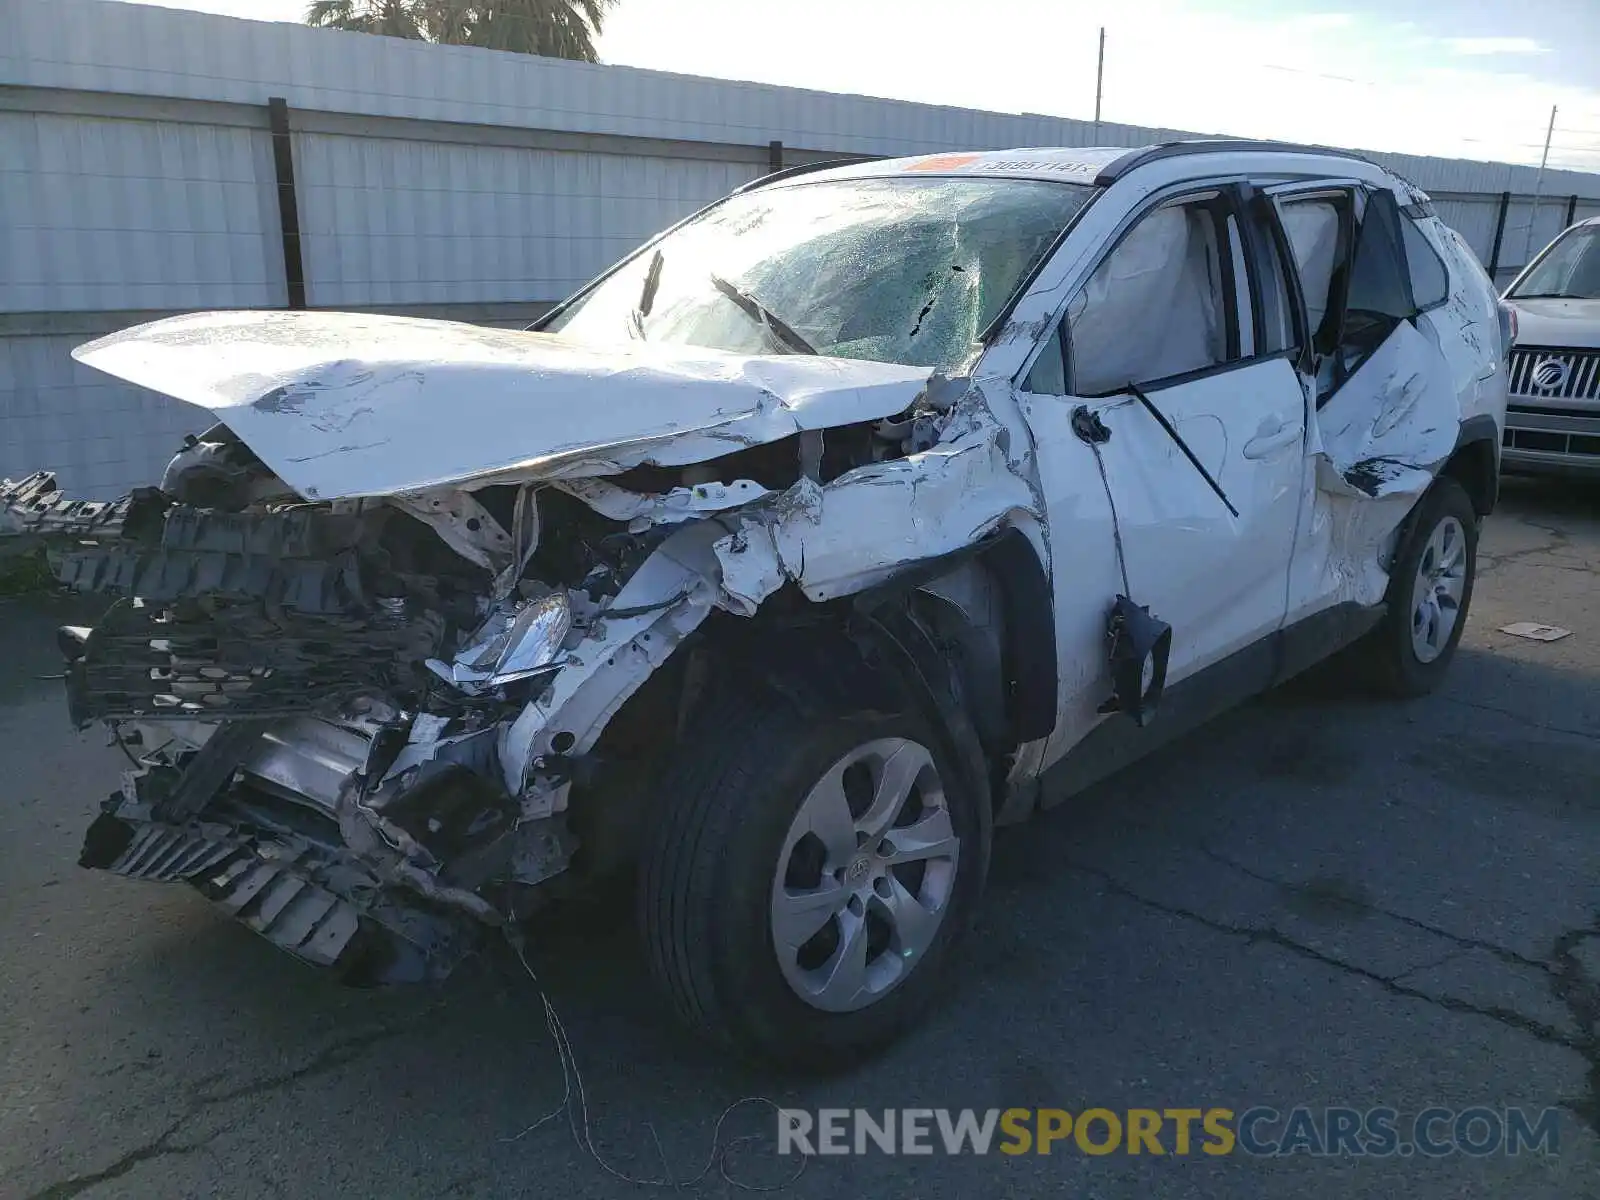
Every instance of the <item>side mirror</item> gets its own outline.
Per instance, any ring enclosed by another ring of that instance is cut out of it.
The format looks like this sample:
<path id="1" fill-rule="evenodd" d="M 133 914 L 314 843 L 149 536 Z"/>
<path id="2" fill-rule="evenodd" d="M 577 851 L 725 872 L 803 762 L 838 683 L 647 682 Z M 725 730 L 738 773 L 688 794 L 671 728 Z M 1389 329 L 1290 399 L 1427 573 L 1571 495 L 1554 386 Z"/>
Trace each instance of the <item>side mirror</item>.
<path id="1" fill-rule="evenodd" d="M 1111 643 L 1110 658 L 1113 694 L 1100 708 L 1101 713 L 1123 712 L 1130 716 L 1143 728 L 1153 721 L 1164 690 L 1172 639 L 1172 627 L 1152 615 L 1147 607 L 1138 606 L 1127 596 L 1119 594 L 1108 617 L 1108 635 Z"/>

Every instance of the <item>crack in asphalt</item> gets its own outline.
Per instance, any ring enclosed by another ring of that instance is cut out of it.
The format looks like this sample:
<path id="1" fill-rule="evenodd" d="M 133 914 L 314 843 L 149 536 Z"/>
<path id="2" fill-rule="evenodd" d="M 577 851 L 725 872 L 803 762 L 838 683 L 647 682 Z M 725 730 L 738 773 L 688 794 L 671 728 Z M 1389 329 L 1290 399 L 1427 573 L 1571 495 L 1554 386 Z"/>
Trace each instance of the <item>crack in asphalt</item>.
<path id="1" fill-rule="evenodd" d="M 1370 912 L 1455 943 L 1460 948 L 1439 961 L 1447 961 L 1463 951 L 1475 949 L 1484 951 L 1511 965 L 1529 968 L 1551 975 L 1556 974 L 1556 967 L 1549 961 L 1530 957 L 1496 943 L 1454 932 L 1399 912 L 1388 909 L 1364 899 L 1351 901 Z M 1306 893 L 1307 885 L 1303 882 L 1284 879 L 1259 871 L 1220 852 L 1203 842 L 1193 844 L 1196 850 L 1216 862 L 1250 878 L 1295 893 Z M 1423 967 L 1410 967 L 1401 975 L 1413 973 Z"/>
<path id="2" fill-rule="evenodd" d="M 1480 577 L 1499 571 L 1510 564 L 1538 554 L 1550 553 L 1560 548 L 1560 543 L 1547 543 L 1538 546 L 1496 554 L 1480 552 L 1477 561 L 1477 572 Z"/>
<path id="3" fill-rule="evenodd" d="M 102 1170 L 70 1176 L 31 1194 L 26 1200 L 68 1200 L 92 1187 L 119 1178 L 145 1162 L 160 1158 L 194 1153 L 216 1139 L 240 1127 L 244 1121 L 227 1122 L 195 1141 L 177 1143 L 173 1139 L 196 1118 L 217 1106 L 290 1086 L 346 1065 L 372 1046 L 414 1031 L 443 1006 L 442 1000 L 401 1021 L 371 1029 L 327 1045 L 298 1067 L 264 1076 L 229 1089 L 206 1091 L 203 1085 L 218 1077 L 210 1074 L 193 1086 L 183 1111 L 158 1137 L 126 1153 Z"/>
<path id="4" fill-rule="evenodd" d="M 1436 959 L 1430 960 L 1407 968 L 1392 977 L 1396 982 L 1424 971 L 1433 970 L 1471 952 L 1463 948 L 1457 948 Z"/>
<path id="5" fill-rule="evenodd" d="M 1470 950 L 1483 950 L 1508 965 L 1536 970 L 1547 976 L 1556 999 L 1568 1009 L 1579 1032 L 1570 1045 L 1588 1062 L 1588 1095 L 1561 1103 L 1600 1134 L 1600 980 L 1589 978 L 1577 956 L 1578 945 L 1591 938 L 1600 939 L 1600 921 L 1589 927 L 1566 932 L 1557 938 L 1548 959 L 1536 959 L 1492 942 L 1459 934 L 1361 899 L 1360 904 L 1369 911 L 1455 943 L 1459 948 L 1434 962 L 1411 967 L 1391 978 L 1393 983 L 1424 970 L 1435 968 Z M 1201 842 L 1194 847 L 1207 857 L 1248 877 L 1292 891 L 1304 891 L 1306 884 L 1277 878 L 1243 864 Z"/>
<path id="6" fill-rule="evenodd" d="M 1600 740 L 1600 736 L 1592 732 L 1541 722 L 1528 717 L 1524 714 L 1476 701 L 1444 695 L 1436 695 L 1432 699 L 1498 714 L 1512 719 L 1530 728 L 1572 736 L 1591 741 Z"/>
<path id="7" fill-rule="evenodd" d="M 50 1185 L 32 1194 L 29 1200 L 64 1200 L 99 1184 L 121 1177 L 143 1162 L 158 1158 L 191 1152 L 194 1146 L 180 1147 L 169 1144 L 171 1139 L 189 1118 L 188 1113 L 173 1123 L 156 1139 L 127 1153 L 107 1167 L 99 1171 L 74 1176 Z"/>
<path id="8" fill-rule="evenodd" d="M 1600 945 L 1600 918 L 1595 923 L 1586 929 L 1568 931 L 1557 939 L 1552 957 L 1556 964 L 1555 995 L 1568 1007 L 1576 1022 L 1588 1064 L 1588 1095 L 1563 1104 L 1600 1134 L 1600 979 L 1590 978 L 1576 955 L 1581 942 L 1592 939 Z"/>
<path id="9" fill-rule="evenodd" d="M 1497 571 L 1507 564 L 1540 554 L 1553 553 L 1570 546 L 1570 534 L 1554 526 L 1545 525 L 1519 517 L 1513 517 L 1517 522 L 1529 528 L 1536 529 L 1549 535 L 1552 540 L 1535 546 L 1495 553 L 1487 552 L 1480 548 L 1477 554 L 1478 573 L 1482 575 Z"/>
<path id="10" fill-rule="evenodd" d="M 1448 1012 L 1485 1018 L 1546 1044 L 1576 1052 L 1588 1065 L 1588 1095 L 1559 1102 L 1600 1134 L 1600 984 L 1588 978 L 1576 956 L 1577 944 L 1592 936 L 1600 936 L 1600 921 L 1592 927 L 1563 934 L 1556 947 L 1557 968 L 1539 963 L 1543 970 L 1554 971 L 1556 996 L 1575 1014 L 1580 1032 L 1575 1037 L 1513 1009 L 1495 1005 L 1476 1004 L 1453 997 L 1439 996 L 1399 982 L 1418 968 L 1409 968 L 1395 975 L 1387 975 L 1333 956 L 1298 941 L 1273 926 L 1261 928 L 1222 921 L 1180 905 L 1172 905 L 1144 895 L 1105 870 L 1068 859 L 1065 867 L 1100 881 L 1109 892 L 1145 908 L 1194 923 L 1221 934 L 1244 939 L 1247 945 L 1266 944 L 1360 978 L 1398 997 L 1421 1001 Z M 1533 963 L 1512 952 L 1518 962 Z M 1479 948 L 1494 950 L 1492 944 L 1482 943 Z"/>

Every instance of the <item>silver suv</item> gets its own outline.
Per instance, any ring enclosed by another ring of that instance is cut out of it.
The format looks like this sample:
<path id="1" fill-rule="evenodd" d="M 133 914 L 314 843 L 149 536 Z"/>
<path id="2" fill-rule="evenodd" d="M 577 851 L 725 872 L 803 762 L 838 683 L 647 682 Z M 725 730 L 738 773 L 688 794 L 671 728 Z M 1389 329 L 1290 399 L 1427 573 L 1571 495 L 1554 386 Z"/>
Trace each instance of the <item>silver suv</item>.
<path id="1" fill-rule="evenodd" d="M 1507 419 L 1502 450 L 1505 470 L 1600 477 L 1600 220 L 1598 216 L 1570 227 L 1549 244 L 1506 290 L 1505 297 L 1517 314 L 1518 332 L 1511 362 Z"/>

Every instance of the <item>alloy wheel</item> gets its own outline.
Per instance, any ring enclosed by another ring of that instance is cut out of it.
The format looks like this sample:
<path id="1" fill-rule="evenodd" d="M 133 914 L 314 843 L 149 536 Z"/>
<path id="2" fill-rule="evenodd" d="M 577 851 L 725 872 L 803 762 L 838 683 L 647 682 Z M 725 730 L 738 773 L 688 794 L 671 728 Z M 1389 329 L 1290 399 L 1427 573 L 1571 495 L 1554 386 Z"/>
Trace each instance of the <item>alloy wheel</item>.
<path id="1" fill-rule="evenodd" d="M 785 980 L 803 1001 L 826 1012 L 849 1012 L 871 1005 L 911 974 L 945 919 L 955 884 L 960 848 L 935 760 L 927 747 L 902 737 L 867 742 L 840 758 L 807 793 L 784 840 L 771 890 L 770 921 L 772 940 Z"/>
<path id="2" fill-rule="evenodd" d="M 1412 645 L 1417 659 L 1425 665 L 1436 660 L 1447 650 L 1460 615 L 1466 580 L 1467 560 L 1465 529 L 1456 517 L 1447 515 L 1434 528 L 1421 555 L 1413 588 Z"/>

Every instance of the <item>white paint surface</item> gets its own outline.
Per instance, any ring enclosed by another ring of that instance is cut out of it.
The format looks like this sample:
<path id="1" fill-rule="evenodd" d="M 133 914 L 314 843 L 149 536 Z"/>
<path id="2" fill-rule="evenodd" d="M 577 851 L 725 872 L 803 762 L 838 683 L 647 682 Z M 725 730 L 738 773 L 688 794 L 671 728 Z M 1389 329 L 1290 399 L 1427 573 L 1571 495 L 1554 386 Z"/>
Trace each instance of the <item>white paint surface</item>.
<path id="1" fill-rule="evenodd" d="M 88 366 L 208 409 L 226 424 L 298 493 L 316 499 L 382 495 L 462 482 L 606 474 L 644 462 L 679 466 L 811 430 L 892 416 L 908 407 L 928 382 L 928 369 L 808 356 L 761 357 L 636 343 L 597 346 L 546 335 L 445 322 L 347 313 L 199 313 L 138 326 L 79 348 L 73 356 Z"/>

